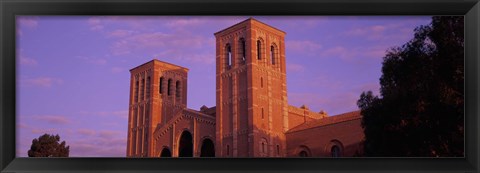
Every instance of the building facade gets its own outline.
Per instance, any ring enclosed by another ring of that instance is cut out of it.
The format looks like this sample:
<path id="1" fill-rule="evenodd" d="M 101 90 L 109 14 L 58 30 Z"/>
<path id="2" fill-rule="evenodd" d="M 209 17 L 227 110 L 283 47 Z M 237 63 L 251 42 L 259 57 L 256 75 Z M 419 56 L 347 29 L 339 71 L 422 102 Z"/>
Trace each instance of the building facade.
<path id="1" fill-rule="evenodd" d="M 362 151 L 363 130 L 360 125 L 361 117 L 358 111 L 330 117 L 323 111 L 317 113 L 309 110 L 307 106 L 297 107 L 288 104 L 286 79 L 285 32 L 254 19 L 250 18 L 242 22 L 215 33 L 216 45 L 216 106 L 209 108 L 204 106 L 197 110 L 187 108 L 187 85 L 188 69 L 180 66 L 157 60 L 153 60 L 130 70 L 131 74 L 127 153 L 127 157 L 269 157 L 351 156 L 360 155 Z"/>

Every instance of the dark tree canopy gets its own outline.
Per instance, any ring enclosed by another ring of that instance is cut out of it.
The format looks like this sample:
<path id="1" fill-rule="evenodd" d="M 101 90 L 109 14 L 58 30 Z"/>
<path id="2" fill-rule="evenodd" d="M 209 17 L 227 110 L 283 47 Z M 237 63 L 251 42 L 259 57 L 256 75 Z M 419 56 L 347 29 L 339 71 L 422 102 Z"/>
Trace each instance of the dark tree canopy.
<path id="1" fill-rule="evenodd" d="M 32 142 L 31 148 L 28 152 L 28 156 L 31 157 L 68 157 L 69 155 L 69 146 L 66 146 L 66 142 L 64 141 L 63 140 L 60 144 L 60 137 L 58 134 L 54 136 L 55 135 L 44 134 L 37 139 L 33 139 Z"/>
<path id="2" fill-rule="evenodd" d="M 362 93 L 357 103 L 363 116 L 362 123 L 365 134 L 365 142 L 364 147 L 366 156 L 416 156 L 429 157 L 464 156 L 464 21 L 463 16 L 444 16 L 440 17 L 433 17 L 430 25 L 417 27 L 413 39 L 401 47 L 396 47 L 389 50 L 383 60 L 382 75 L 380 79 L 380 91 L 381 97 L 375 96 L 370 92 Z"/>

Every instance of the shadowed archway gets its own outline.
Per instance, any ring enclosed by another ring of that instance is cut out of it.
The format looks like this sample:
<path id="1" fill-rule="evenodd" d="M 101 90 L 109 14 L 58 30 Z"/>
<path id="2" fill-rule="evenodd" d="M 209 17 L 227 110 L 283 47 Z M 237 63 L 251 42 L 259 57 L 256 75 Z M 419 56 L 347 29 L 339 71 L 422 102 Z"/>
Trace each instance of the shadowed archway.
<path id="1" fill-rule="evenodd" d="M 161 152 L 160 157 L 171 157 L 172 156 L 170 150 L 167 148 L 163 148 Z"/>
<path id="2" fill-rule="evenodd" d="M 191 133 L 187 131 L 183 131 L 179 141 L 179 150 L 178 148 L 179 153 L 178 157 L 193 157 L 193 145 L 192 138 L 193 140 Z"/>
<path id="3" fill-rule="evenodd" d="M 213 141 L 210 139 L 207 138 L 203 140 L 201 148 L 201 152 L 200 157 L 215 157 L 215 150 Z"/>
<path id="4" fill-rule="evenodd" d="M 306 146 L 302 145 L 298 147 L 296 151 L 297 154 L 298 152 L 297 157 L 311 157 L 312 155 L 310 149 Z"/>

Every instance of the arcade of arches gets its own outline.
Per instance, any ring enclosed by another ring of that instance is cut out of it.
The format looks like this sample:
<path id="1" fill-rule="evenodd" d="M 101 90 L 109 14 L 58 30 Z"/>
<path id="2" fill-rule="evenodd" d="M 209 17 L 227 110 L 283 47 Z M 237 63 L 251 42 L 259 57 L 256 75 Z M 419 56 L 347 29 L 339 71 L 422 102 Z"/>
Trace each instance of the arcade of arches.
<path id="1" fill-rule="evenodd" d="M 286 76 L 285 32 L 254 19 L 250 18 L 213 34 L 216 41 L 216 106 L 211 107 L 203 106 L 198 110 L 187 108 L 188 69 L 177 65 L 155 59 L 140 65 L 130 70 L 130 91 L 127 148 L 127 157 L 341 157 L 362 155 L 363 130 L 361 126 L 361 116 L 359 111 L 348 112 L 343 114 L 331 116 L 324 111 L 313 111 L 304 105 L 297 107 L 288 104 Z"/>

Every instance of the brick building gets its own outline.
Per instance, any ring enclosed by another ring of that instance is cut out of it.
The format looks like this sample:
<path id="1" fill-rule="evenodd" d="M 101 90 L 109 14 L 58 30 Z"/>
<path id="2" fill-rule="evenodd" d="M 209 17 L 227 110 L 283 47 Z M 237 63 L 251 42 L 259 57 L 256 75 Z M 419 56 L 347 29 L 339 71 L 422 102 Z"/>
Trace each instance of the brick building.
<path id="1" fill-rule="evenodd" d="M 127 157 L 307 157 L 354 156 L 362 152 L 363 129 L 361 127 L 361 117 L 359 111 L 333 116 L 329 116 L 324 112 L 314 112 L 309 110 L 307 106 L 297 107 L 288 104 L 287 96 L 285 52 L 285 32 L 254 19 L 250 18 L 237 24 L 215 33 L 216 43 L 216 106 L 209 108 L 204 106 L 197 110 L 187 108 L 187 85 L 188 69 L 170 63 L 154 60 L 131 69 Z"/>

